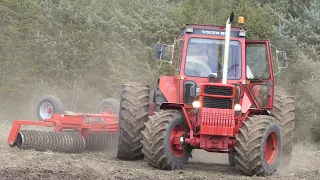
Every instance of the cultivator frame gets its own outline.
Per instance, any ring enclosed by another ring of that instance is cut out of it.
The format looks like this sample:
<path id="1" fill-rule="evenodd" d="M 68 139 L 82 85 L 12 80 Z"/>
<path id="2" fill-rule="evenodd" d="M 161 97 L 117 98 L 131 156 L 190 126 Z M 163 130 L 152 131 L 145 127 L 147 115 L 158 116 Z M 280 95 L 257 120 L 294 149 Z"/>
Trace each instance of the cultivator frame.
<path id="1" fill-rule="evenodd" d="M 11 148 L 16 146 L 20 149 L 33 149 L 43 151 L 47 150 L 63 152 L 81 152 L 84 150 L 104 150 L 111 144 L 115 143 L 118 130 L 118 114 L 109 111 L 105 112 L 101 112 L 101 114 L 80 113 L 76 113 L 69 111 L 65 111 L 62 113 L 56 113 L 52 114 L 51 118 L 40 119 L 40 121 L 30 120 L 14 120 L 8 139 L 8 143 Z M 22 125 L 23 126 L 52 127 L 54 131 L 34 130 L 21 130 Z M 56 96 L 50 99 L 57 99 Z"/>
<path id="2" fill-rule="evenodd" d="M 11 147 L 15 146 L 18 134 L 22 125 L 33 125 L 38 126 L 53 127 L 55 132 L 60 132 L 66 129 L 71 129 L 81 133 L 85 140 L 87 140 L 90 132 L 118 132 L 118 120 L 117 122 L 118 115 L 108 114 L 90 114 L 76 113 L 75 115 L 53 114 L 53 118 L 47 119 L 41 122 L 40 121 L 26 120 L 15 120 L 13 123 L 8 140 L 8 142 Z M 92 122 L 88 121 L 88 118 L 102 118 L 107 119 L 103 122 Z"/>

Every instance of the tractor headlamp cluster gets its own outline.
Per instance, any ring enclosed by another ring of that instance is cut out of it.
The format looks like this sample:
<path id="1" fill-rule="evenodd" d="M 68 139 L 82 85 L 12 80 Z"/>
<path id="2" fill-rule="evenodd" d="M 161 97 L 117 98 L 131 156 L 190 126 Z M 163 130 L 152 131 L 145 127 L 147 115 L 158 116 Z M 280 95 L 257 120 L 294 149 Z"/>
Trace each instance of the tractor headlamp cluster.
<path id="1" fill-rule="evenodd" d="M 202 86 L 197 86 L 196 89 L 196 97 L 193 102 L 192 104 L 193 108 L 197 109 L 200 108 L 200 104 L 201 106 L 198 96 L 200 95 L 201 87 Z"/>
<path id="2" fill-rule="evenodd" d="M 186 32 L 189 33 L 193 33 L 193 27 L 187 26 L 186 28 Z"/>
<path id="3" fill-rule="evenodd" d="M 239 111 L 241 111 L 241 107 L 242 108 L 240 104 L 235 104 L 234 109 L 234 110 L 238 112 Z"/>
<path id="4" fill-rule="evenodd" d="M 196 100 L 195 101 L 194 100 L 192 104 L 193 108 L 198 109 L 200 106 L 200 101 Z"/>

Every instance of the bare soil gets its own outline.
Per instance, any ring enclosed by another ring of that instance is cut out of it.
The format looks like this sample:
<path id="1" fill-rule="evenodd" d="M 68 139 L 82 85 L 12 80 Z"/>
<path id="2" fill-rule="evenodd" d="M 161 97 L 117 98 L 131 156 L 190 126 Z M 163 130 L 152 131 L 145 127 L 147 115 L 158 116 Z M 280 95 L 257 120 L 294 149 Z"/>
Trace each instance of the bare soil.
<path id="1" fill-rule="evenodd" d="M 164 171 L 155 169 L 148 166 L 143 160 L 130 162 L 117 160 L 115 149 L 111 149 L 101 152 L 86 152 L 79 154 L 70 154 L 46 152 L 39 152 L 31 150 L 20 150 L 16 147 L 11 149 L 6 142 L 11 128 L 11 123 L 5 123 L 0 126 L 0 179 L 79 179 L 115 179 L 119 180 L 128 179 L 188 179 L 192 180 L 201 179 L 268 179 L 276 180 L 283 179 L 320 179 L 319 168 L 320 170 L 320 151 L 315 147 L 295 146 L 292 162 L 287 168 L 287 170 L 280 170 L 273 176 L 263 178 L 259 177 L 251 177 L 243 176 L 234 168 L 229 166 L 228 159 L 226 154 L 217 154 L 209 153 L 199 150 L 193 152 L 193 158 L 191 158 L 185 170 L 173 171 Z"/>

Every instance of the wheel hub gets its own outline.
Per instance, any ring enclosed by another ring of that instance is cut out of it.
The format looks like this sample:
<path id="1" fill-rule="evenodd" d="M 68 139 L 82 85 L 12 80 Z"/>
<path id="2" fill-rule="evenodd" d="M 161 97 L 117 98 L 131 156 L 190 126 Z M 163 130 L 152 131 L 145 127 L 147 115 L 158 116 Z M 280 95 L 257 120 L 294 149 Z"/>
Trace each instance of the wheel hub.
<path id="1" fill-rule="evenodd" d="M 111 106 L 108 105 L 104 105 L 100 110 L 100 114 L 113 114 L 113 110 Z M 100 117 L 101 121 L 105 121 L 105 118 L 101 118 Z"/>
<path id="2" fill-rule="evenodd" d="M 181 136 L 180 139 L 180 144 L 181 146 L 185 146 L 186 145 L 185 141 L 185 137 L 183 136 Z"/>
<path id="3" fill-rule="evenodd" d="M 108 105 L 103 106 L 100 110 L 100 114 L 112 114 L 113 112 L 112 108 Z"/>
<path id="4" fill-rule="evenodd" d="M 268 164 L 273 164 L 277 157 L 278 152 L 279 148 L 279 144 L 278 142 L 277 135 L 273 132 L 269 134 L 265 143 L 264 148 L 265 159 Z"/>
<path id="5" fill-rule="evenodd" d="M 182 157 L 187 152 L 185 146 L 185 137 L 186 131 L 185 127 L 181 124 L 177 124 L 172 130 L 170 134 L 170 148 L 173 155 L 177 157 Z"/>
<path id="6" fill-rule="evenodd" d="M 39 113 L 42 118 L 45 119 L 51 118 L 53 113 L 53 108 L 51 104 L 47 102 L 44 103 L 40 106 Z"/>

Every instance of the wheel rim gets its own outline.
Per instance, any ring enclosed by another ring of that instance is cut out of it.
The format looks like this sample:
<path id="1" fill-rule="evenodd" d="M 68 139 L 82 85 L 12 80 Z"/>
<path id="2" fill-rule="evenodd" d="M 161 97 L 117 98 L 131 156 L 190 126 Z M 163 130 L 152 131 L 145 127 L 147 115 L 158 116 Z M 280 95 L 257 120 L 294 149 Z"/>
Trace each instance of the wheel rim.
<path id="1" fill-rule="evenodd" d="M 113 110 L 111 106 L 107 105 L 105 105 L 101 107 L 100 110 L 100 114 L 113 114 Z M 107 119 L 105 118 L 101 118 L 101 121 L 105 121 Z"/>
<path id="2" fill-rule="evenodd" d="M 111 106 L 107 105 L 103 105 L 105 106 L 101 107 L 100 112 L 100 114 L 112 114 L 113 112 L 113 108 L 112 110 Z"/>
<path id="3" fill-rule="evenodd" d="M 278 139 L 276 133 L 273 132 L 269 134 L 264 146 L 264 149 L 265 159 L 268 164 L 272 164 L 276 160 L 279 148 L 278 145 Z"/>
<path id="4" fill-rule="evenodd" d="M 177 124 L 172 130 L 170 134 L 170 148 L 173 155 L 177 157 L 183 157 L 186 152 L 186 148 L 180 144 L 180 137 L 184 136 L 186 133 L 186 128 L 181 124 Z"/>
<path id="5" fill-rule="evenodd" d="M 41 112 L 39 112 L 42 119 L 47 119 L 52 117 L 53 112 L 53 108 L 51 104 L 47 102 L 46 102 L 41 105 L 39 111 Z"/>

